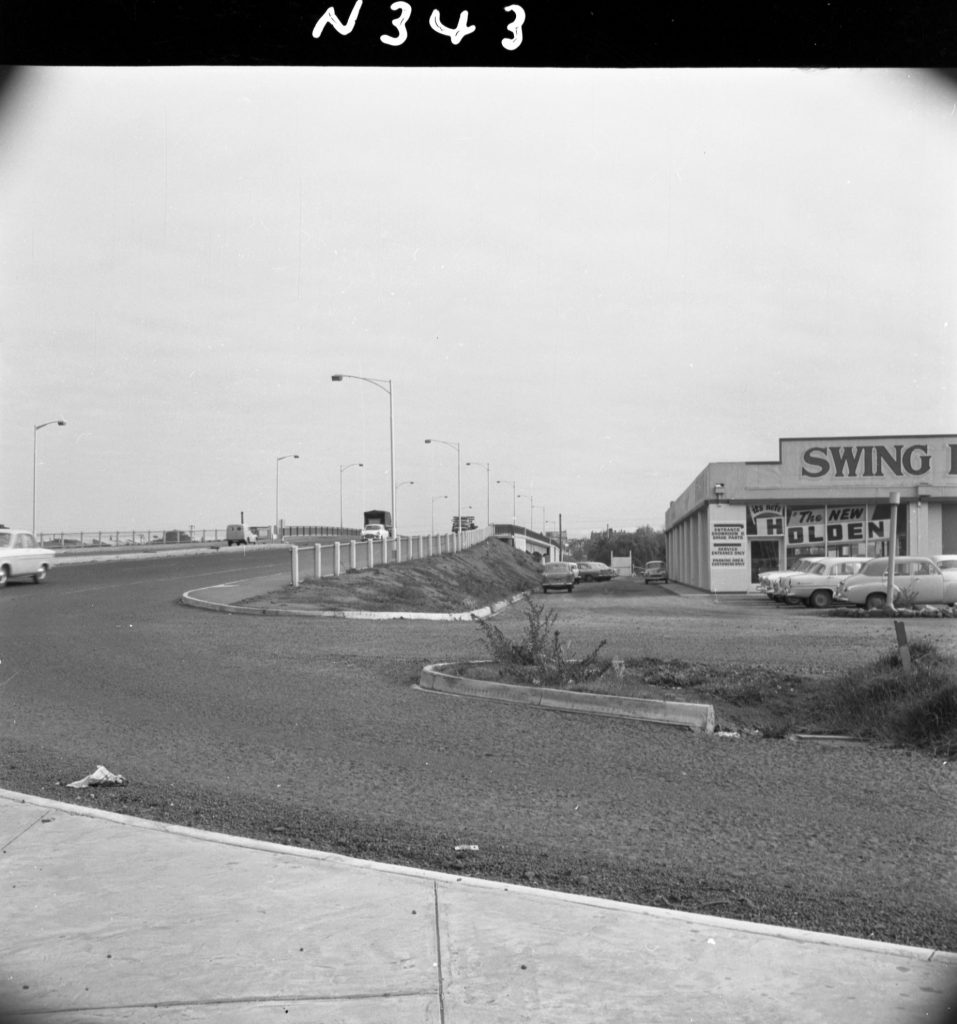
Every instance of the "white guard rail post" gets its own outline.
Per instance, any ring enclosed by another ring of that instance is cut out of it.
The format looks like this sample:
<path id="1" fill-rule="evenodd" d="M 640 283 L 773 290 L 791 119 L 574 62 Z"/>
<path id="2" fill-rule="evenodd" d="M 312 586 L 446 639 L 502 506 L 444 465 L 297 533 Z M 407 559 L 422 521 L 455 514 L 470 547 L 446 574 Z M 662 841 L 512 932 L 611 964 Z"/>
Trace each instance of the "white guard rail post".
<path id="1" fill-rule="evenodd" d="M 300 583 L 299 572 L 299 558 L 298 560 L 299 551 L 297 545 L 290 545 L 291 561 L 291 582 L 294 587 L 298 587 Z"/>
<path id="2" fill-rule="evenodd" d="M 315 577 L 319 580 L 322 576 L 322 551 L 320 543 L 316 543 L 314 546 L 315 570 Z"/>
<path id="3" fill-rule="evenodd" d="M 357 569 L 357 541 L 353 539 L 349 541 L 350 548 L 349 567 L 352 571 Z"/>
<path id="4" fill-rule="evenodd" d="M 334 542 L 333 565 L 333 574 L 337 577 L 341 575 L 341 543 L 337 541 Z"/>

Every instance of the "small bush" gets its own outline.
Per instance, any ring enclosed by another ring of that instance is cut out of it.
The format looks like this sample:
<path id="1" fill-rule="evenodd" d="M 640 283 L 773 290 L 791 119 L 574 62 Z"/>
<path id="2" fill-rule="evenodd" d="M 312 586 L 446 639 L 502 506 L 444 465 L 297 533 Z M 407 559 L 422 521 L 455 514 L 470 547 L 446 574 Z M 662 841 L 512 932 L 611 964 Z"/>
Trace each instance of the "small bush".
<path id="1" fill-rule="evenodd" d="M 511 640 L 495 625 L 481 619 L 477 623 L 493 660 L 516 671 L 534 685 L 562 688 L 580 684 L 604 672 L 608 665 L 597 656 L 607 641 L 602 641 L 595 649 L 583 658 L 574 658 L 570 645 L 562 642 L 559 631 L 553 627 L 558 613 L 553 609 L 546 612 L 544 606 L 526 598 L 525 616 L 526 624 L 521 638 L 517 641 Z"/>

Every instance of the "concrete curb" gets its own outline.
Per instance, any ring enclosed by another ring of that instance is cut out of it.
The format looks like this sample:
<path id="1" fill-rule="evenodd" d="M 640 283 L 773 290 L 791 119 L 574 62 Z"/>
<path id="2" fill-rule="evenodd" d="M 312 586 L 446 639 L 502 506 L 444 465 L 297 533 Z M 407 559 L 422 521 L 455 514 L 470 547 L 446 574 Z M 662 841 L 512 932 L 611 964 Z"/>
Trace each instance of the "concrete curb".
<path id="1" fill-rule="evenodd" d="M 380 620 L 470 621 L 489 617 L 525 597 L 525 592 L 480 609 L 455 613 L 437 613 L 394 611 L 332 610 L 300 609 L 290 605 L 282 605 L 278 607 L 228 604 L 199 598 L 194 595 L 204 590 L 224 589 L 237 584 L 221 584 L 214 587 L 202 588 L 182 594 L 179 602 L 185 605 L 206 610 L 232 614 L 266 616 L 285 616 L 313 618 Z"/>
<path id="2" fill-rule="evenodd" d="M 480 680 L 458 675 L 450 671 L 454 663 L 436 663 L 422 668 L 418 685 L 420 689 L 462 696 L 477 697 L 556 710 L 620 717 L 680 727 L 700 732 L 713 733 L 715 728 L 715 715 L 713 705 L 697 704 L 579 692 L 541 687 L 529 687 L 492 680 Z"/>

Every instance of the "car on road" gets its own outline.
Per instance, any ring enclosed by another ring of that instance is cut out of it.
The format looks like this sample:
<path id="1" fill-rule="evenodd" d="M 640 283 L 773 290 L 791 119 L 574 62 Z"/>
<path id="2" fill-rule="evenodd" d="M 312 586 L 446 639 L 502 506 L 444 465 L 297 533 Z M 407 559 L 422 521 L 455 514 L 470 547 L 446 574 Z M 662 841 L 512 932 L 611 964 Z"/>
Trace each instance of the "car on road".
<path id="1" fill-rule="evenodd" d="M 895 558 L 894 575 L 894 605 L 899 606 L 918 604 L 957 604 L 957 578 L 945 576 L 933 559 L 925 557 L 901 556 Z M 840 585 L 834 599 L 863 607 L 871 610 L 884 608 L 887 602 L 888 588 L 888 557 L 870 559 L 859 573 L 849 577 Z"/>
<path id="2" fill-rule="evenodd" d="M 23 530 L 0 527 L 0 587 L 5 586 L 9 580 L 31 578 L 38 584 L 46 578 L 55 558 L 55 550 L 38 545 L 33 533 Z"/>
<path id="3" fill-rule="evenodd" d="M 652 582 L 668 583 L 668 578 L 667 568 L 664 561 L 654 560 L 646 563 L 643 570 L 644 581 L 646 585 Z"/>
<path id="4" fill-rule="evenodd" d="M 244 524 L 228 524 L 226 532 L 227 546 L 253 544 L 257 543 L 258 537 L 256 533 L 250 528 Z"/>
<path id="5" fill-rule="evenodd" d="M 932 557 L 935 563 L 947 577 L 957 577 L 957 555 L 940 554 Z"/>
<path id="6" fill-rule="evenodd" d="M 579 582 L 607 581 L 616 577 L 616 571 L 604 563 L 600 562 L 587 561 L 577 563 L 579 572 Z"/>
<path id="7" fill-rule="evenodd" d="M 821 609 L 828 607 L 834 601 L 834 595 L 842 582 L 847 578 L 860 572 L 867 558 L 844 558 L 833 556 L 820 558 L 808 570 L 801 572 L 790 572 L 779 578 L 784 599 L 789 604 L 802 603 L 810 607 Z"/>
<path id="8" fill-rule="evenodd" d="M 577 581 L 574 573 L 571 568 L 571 563 L 559 562 L 550 562 L 544 564 L 542 568 L 541 583 L 543 592 L 562 589 L 572 592 Z"/>
<path id="9" fill-rule="evenodd" d="M 363 527 L 360 536 L 362 540 L 388 540 L 390 535 L 388 528 L 382 524 L 369 524 Z"/>

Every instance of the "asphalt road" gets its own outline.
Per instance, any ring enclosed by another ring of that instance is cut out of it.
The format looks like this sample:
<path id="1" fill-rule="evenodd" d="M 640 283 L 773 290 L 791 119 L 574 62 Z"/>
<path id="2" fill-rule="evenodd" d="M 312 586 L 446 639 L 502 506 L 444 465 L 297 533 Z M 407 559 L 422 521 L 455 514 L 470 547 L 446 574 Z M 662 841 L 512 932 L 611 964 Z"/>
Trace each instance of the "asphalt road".
<path id="1" fill-rule="evenodd" d="M 218 830 L 590 892 L 830 931 L 838 919 L 854 934 L 957 949 L 952 911 L 943 912 L 938 883 L 953 876 L 954 771 L 926 757 L 868 748 L 829 750 L 777 741 L 735 743 L 634 722 L 564 714 L 419 692 L 413 686 L 424 663 L 487 656 L 475 624 L 228 616 L 184 607 L 177 600 L 187 590 L 285 568 L 286 552 L 264 551 L 57 567 L 45 585 L 11 585 L 0 594 L 3 635 L 0 669 L 0 787 L 75 799 Z M 668 621 L 691 606 L 659 589 L 598 584 L 546 598 L 590 645 L 597 626 L 585 628 L 588 606 L 607 608 L 600 625 L 622 657 L 650 653 L 653 620 Z M 100 763 L 130 780 L 122 791 L 76 791 L 58 786 L 85 775 Z M 731 636 L 744 614 L 728 603 L 716 637 Z M 480 846 L 467 865 L 453 850 L 456 843 Z M 810 646 L 793 629 L 781 635 L 796 650 Z M 520 613 L 513 609 L 499 623 L 519 630 Z"/>

